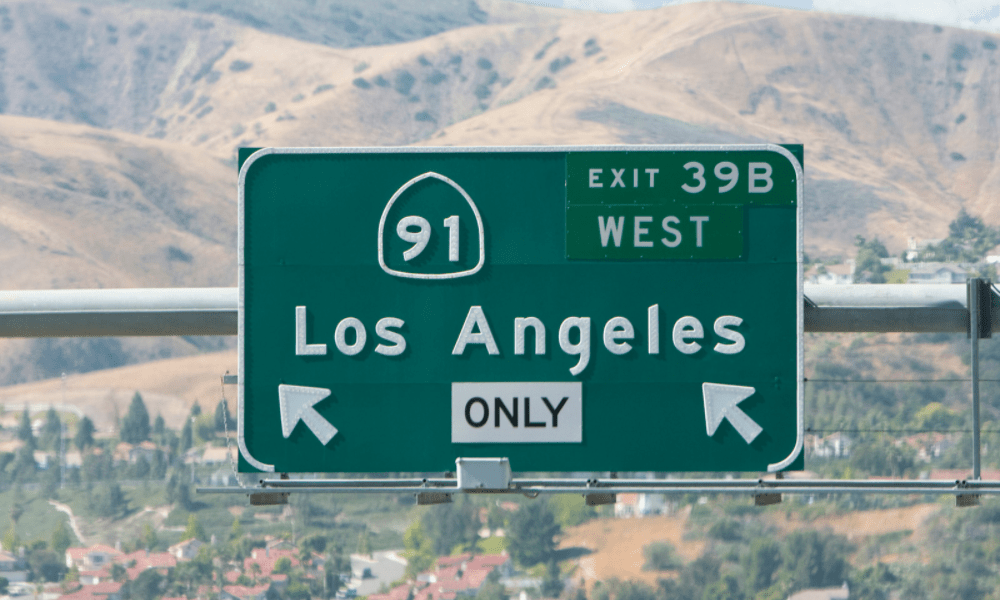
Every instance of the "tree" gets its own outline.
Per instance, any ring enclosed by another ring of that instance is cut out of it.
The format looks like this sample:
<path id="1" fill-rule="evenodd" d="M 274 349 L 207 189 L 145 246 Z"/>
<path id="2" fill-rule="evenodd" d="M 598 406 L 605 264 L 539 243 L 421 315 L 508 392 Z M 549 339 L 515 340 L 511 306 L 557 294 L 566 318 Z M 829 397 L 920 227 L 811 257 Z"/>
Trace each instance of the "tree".
<path id="1" fill-rule="evenodd" d="M 564 583 L 562 579 L 558 564 L 553 557 L 548 562 L 545 575 L 542 580 L 540 590 L 543 596 L 549 598 L 557 598 L 562 592 L 564 588 Z"/>
<path id="2" fill-rule="evenodd" d="M 165 422 L 161 414 L 158 413 L 153 425 L 153 434 L 159 437 L 162 437 L 166 431 Z"/>
<path id="3" fill-rule="evenodd" d="M 228 409 L 228 406 L 225 400 L 220 400 L 215 410 L 214 417 L 214 422 L 215 430 L 222 433 L 227 427 L 231 427 L 233 422 L 232 417 Z"/>
<path id="4" fill-rule="evenodd" d="M 861 600 L 887 600 L 889 596 L 890 586 L 899 580 L 884 564 L 880 562 L 856 573 L 850 578 L 849 587 L 851 598 Z M 965 598 L 974 596 L 961 596 Z"/>
<path id="5" fill-rule="evenodd" d="M 542 562 L 547 562 L 553 555 L 556 545 L 555 536 L 560 534 L 561 530 L 547 504 L 543 499 L 525 504 L 510 517 L 507 534 L 512 558 L 526 568 Z"/>
<path id="6" fill-rule="evenodd" d="M 371 548 L 370 539 L 367 527 L 366 527 L 360 532 L 357 546 L 356 553 L 361 555 L 370 556 L 371 554 Z"/>
<path id="7" fill-rule="evenodd" d="M 193 445 L 193 431 L 191 419 L 187 419 L 182 427 L 180 445 L 180 451 L 188 451 Z"/>
<path id="8" fill-rule="evenodd" d="M 41 430 L 40 443 L 41 447 L 49 449 L 58 449 L 59 441 L 62 429 L 62 424 L 57 413 L 51 406 L 46 413 L 46 419 Z"/>
<path id="9" fill-rule="evenodd" d="M 3 546 L 5 550 L 12 553 L 17 551 L 21 544 L 21 541 L 17 533 L 13 522 L 3 537 Z"/>
<path id="10" fill-rule="evenodd" d="M 159 541 L 155 531 L 149 523 L 145 523 L 143 526 L 142 535 L 142 543 L 144 548 L 151 551 L 155 550 L 158 545 Z"/>
<path id="11" fill-rule="evenodd" d="M 191 499 L 189 486 L 183 482 L 182 477 L 175 471 L 170 477 L 167 483 L 167 501 L 174 504 L 178 505 L 186 510 L 190 510 L 194 505 Z"/>
<path id="12" fill-rule="evenodd" d="M 464 549 L 473 548 L 478 538 L 477 532 L 479 528 L 478 510 L 469 499 L 463 495 L 456 498 L 453 503 L 434 505 L 425 512 L 421 519 L 424 534 L 432 541 L 435 555 L 448 555 L 457 547 Z"/>
<path id="13" fill-rule="evenodd" d="M 595 508 L 587 505 L 582 495 L 567 495 L 555 495 L 549 499 L 549 506 L 553 513 L 556 520 L 562 528 L 567 528 L 579 525 L 597 516 Z"/>
<path id="14" fill-rule="evenodd" d="M 230 532 L 230 540 L 238 540 L 242 538 L 244 533 L 240 521 L 237 516 L 233 521 Z"/>
<path id="15" fill-rule="evenodd" d="M 35 446 L 35 439 L 33 434 L 30 416 L 28 409 L 25 407 L 20 420 L 16 434 L 17 438 L 33 449 Z"/>
<path id="16" fill-rule="evenodd" d="M 475 600 L 508 600 L 509 595 L 505 587 L 500 583 L 496 577 L 488 577 L 487 581 L 481 586 L 475 597 Z"/>
<path id="17" fill-rule="evenodd" d="M 46 542 L 40 540 L 31 544 L 26 557 L 34 581 L 58 582 L 62 579 L 66 570 L 65 560 L 47 547 Z"/>
<path id="18" fill-rule="evenodd" d="M 130 404 L 129 409 L 122 422 L 120 436 L 121 440 L 129 443 L 136 444 L 148 440 L 151 431 L 149 414 L 140 393 L 136 391 Z"/>
<path id="19" fill-rule="evenodd" d="M 65 555 L 66 549 L 70 547 L 72 543 L 69 532 L 64 521 L 60 521 L 52 533 L 51 545 L 53 550 L 56 554 L 61 556 Z"/>
<path id="20" fill-rule="evenodd" d="M 656 542 L 646 545 L 643 549 L 643 554 L 645 558 L 645 563 L 642 568 L 645 570 L 676 570 L 681 568 L 683 564 L 674 547 L 670 542 Z"/>
<path id="21" fill-rule="evenodd" d="M 182 540 L 196 539 L 202 541 L 207 541 L 207 536 L 196 515 L 191 513 L 188 520 L 187 526 L 182 536 Z"/>
<path id="22" fill-rule="evenodd" d="M 155 569 L 146 569 L 139 574 L 134 581 L 130 582 L 130 586 L 131 597 L 136 600 L 143 599 L 150 599 L 158 597 L 162 594 L 162 588 L 164 581 L 164 577 Z"/>
<path id="23" fill-rule="evenodd" d="M 278 574 L 284 574 L 286 575 L 290 573 L 292 569 L 292 563 L 289 557 L 285 556 L 280 558 L 275 562 L 274 567 L 272 572 Z"/>
<path id="24" fill-rule="evenodd" d="M 404 545 L 407 561 L 406 573 L 407 577 L 415 579 L 418 574 L 431 568 L 436 560 L 433 543 L 426 535 L 421 520 L 416 520 L 409 526 L 404 534 Z"/>
<path id="25" fill-rule="evenodd" d="M 94 437 L 93 437 L 95 429 L 93 421 L 85 415 L 80 421 L 77 427 L 77 432 L 74 438 L 74 443 L 81 452 L 94 443 Z"/>
<path id="26" fill-rule="evenodd" d="M 854 279 L 855 283 L 865 282 L 876 283 L 885 283 L 884 273 L 891 269 L 881 263 L 880 258 L 888 258 L 888 252 L 884 245 L 876 238 L 870 241 L 857 235 L 855 244 L 858 249 L 855 261 L 855 268 Z"/>
<path id="27" fill-rule="evenodd" d="M 815 587 L 826 587 L 839 585 L 848 578 L 850 566 L 846 559 L 851 550 L 849 543 L 841 535 L 825 534 L 812 530 L 791 532 L 787 537 L 784 558 L 784 562 L 792 578 L 793 590 Z"/>
<path id="28" fill-rule="evenodd" d="M 99 486 L 91 492 L 90 501 L 90 509 L 95 515 L 105 518 L 117 518 L 123 515 L 127 509 L 127 501 L 120 487 L 117 483 L 110 483 L 112 484 Z"/>
<path id="29" fill-rule="evenodd" d="M 744 569 L 746 585 L 751 595 L 770 587 L 775 574 L 780 569 L 782 562 L 780 546 L 773 538 L 756 538 L 751 542 L 745 561 Z"/>

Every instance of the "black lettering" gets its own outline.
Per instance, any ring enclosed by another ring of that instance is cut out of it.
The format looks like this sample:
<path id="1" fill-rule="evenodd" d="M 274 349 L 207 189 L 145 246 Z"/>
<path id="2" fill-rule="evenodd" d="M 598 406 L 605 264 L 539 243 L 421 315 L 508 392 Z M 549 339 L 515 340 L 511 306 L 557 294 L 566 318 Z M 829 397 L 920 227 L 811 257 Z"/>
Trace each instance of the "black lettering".
<path id="1" fill-rule="evenodd" d="M 548 398 L 545 397 L 541 398 L 550 411 L 552 415 L 552 421 L 553 427 L 558 427 L 558 415 L 568 400 L 568 397 L 564 397 L 561 401 L 556 408 L 553 408 Z"/>
<path id="2" fill-rule="evenodd" d="M 465 416 L 468 423 L 473 427 L 480 428 L 489 420 L 489 410 L 487 402 L 481 398 L 477 397 L 474 397 L 467 402 L 465 409 Z M 482 419 L 475 423 L 472 418 L 471 411 L 473 404 L 481 404 L 483 411 Z"/>
<path id="3" fill-rule="evenodd" d="M 499 429 L 501 420 L 501 410 L 505 415 L 514 428 L 518 427 L 518 405 L 517 398 L 514 398 L 513 409 L 513 414 L 509 411 L 501 398 L 495 396 L 495 406 L 494 410 L 495 420 L 495 427 Z"/>
<path id="4" fill-rule="evenodd" d="M 545 427 L 547 423 L 543 422 L 531 422 L 530 417 L 530 398 L 525 396 L 525 427 Z"/>

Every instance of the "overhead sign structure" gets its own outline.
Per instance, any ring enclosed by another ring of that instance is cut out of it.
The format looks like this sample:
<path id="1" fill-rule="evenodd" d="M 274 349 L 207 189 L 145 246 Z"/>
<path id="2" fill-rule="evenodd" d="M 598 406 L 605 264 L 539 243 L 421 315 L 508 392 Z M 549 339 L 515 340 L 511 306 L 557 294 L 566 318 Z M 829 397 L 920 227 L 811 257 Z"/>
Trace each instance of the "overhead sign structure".
<path id="1" fill-rule="evenodd" d="M 437 472 L 453 470 L 457 458 L 507 457 L 515 471 L 772 471 L 801 467 L 802 417 L 801 147 L 759 145 L 514 148 L 272 149 L 242 151 L 239 184 L 239 441 L 241 471 L 316 472 Z"/>

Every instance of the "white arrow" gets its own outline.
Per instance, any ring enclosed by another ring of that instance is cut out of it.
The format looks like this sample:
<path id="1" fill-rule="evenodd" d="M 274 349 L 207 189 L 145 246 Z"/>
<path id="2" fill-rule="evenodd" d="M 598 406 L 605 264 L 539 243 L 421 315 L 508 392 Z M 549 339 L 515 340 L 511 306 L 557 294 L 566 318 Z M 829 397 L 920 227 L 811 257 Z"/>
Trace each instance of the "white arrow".
<path id="1" fill-rule="evenodd" d="M 289 437 L 299 421 L 303 421 L 316 436 L 324 446 L 337 434 L 337 429 L 317 412 L 313 407 L 317 403 L 332 394 L 329 389 L 280 384 L 278 388 L 279 401 L 282 431 L 285 438 Z"/>
<path id="2" fill-rule="evenodd" d="M 707 383 L 703 383 L 703 393 L 707 431 L 708 436 L 713 436 L 723 419 L 728 419 L 732 425 L 745 440 L 749 444 L 762 432 L 762 428 L 736 405 L 755 393 L 754 387 Z"/>

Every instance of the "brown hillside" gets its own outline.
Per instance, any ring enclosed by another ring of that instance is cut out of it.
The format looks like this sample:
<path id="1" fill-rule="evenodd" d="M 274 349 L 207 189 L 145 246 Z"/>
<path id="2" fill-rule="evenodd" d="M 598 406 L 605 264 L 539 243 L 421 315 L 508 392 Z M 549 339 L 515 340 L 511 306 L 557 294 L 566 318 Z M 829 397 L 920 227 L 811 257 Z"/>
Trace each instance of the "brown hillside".
<path id="1" fill-rule="evenodd" d="M 161 413 L 168 427 L 178 429 L 182 427 L 192 404 L 199 401 L 204 411 L 212 411 L 221 398 L 221 376 L 227 372 L 236 373 L 236 353 L 227 351 L 171 359 L 68 376 L 66 383 L 65 404 L 76 406 L 94 421 L 99 432 L 109 432 L 115 425 L 116 408 L 119 414 L 124 414 L 133 395 L 137 390 L 142 394 L 151 417 Z M 25 405 L 63 404 L 62 379 L 56 378 L 24 384 L 0 388 L 0 404 L 7 410 L 22 410 Z M 236 413 L 236 392 L 234 386 L 227 386 L 226 393 L 232 414 Z"/>

